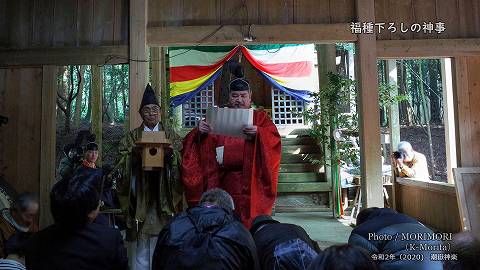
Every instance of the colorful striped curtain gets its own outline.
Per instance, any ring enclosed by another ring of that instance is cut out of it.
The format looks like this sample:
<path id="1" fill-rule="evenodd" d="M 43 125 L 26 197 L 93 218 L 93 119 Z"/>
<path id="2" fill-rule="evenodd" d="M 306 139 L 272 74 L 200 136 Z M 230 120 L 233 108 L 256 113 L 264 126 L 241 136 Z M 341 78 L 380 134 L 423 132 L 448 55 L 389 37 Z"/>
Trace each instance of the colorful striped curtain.
<path id="1" fill-rule="evenodd" d="M 315 56 L 314 51 L 314 44 L 284 44 L 280 45 L 249 45 L 242 47 L 242 52 L 248 60 L 257 70 L 260 74 L 277 88 L 290 95 L 298 99 L 309 101 L 311 100 L 309 93 L 315 89 L 312 73 L 314 66 L 313 61 Z"/>
<path id="2" fill-rule="evenodd" d="M 314 80 L 312 77 L 314 53 L 314 44 L 285 44 L 283 45 L 260 45 L 234 46 L 208 46 L 178 47 L 169 49 L 170 65 L 170 93 L 172 106 L 177 106 L 183 104 L 209 85 L 221 74 L 223 64 L 227 61 L 240 49 L 247 59 L 256 69 L 261 75 L 276 87 L 288 94 L 302 100 L 309 101 L 310 97 L 309 93 L 315 89 Z"/>
<path id="3" fill-rule="evenodd" d="M 178 47 L 169 49 L 170 73 L 170 94 L 172 106 L 177 106 L 183 104 L 209 85 L 221 74 L 223 64 L 231 58 L 237 51 L 239 47 L 231 46 L 197 46 L 195 47 Z"/>

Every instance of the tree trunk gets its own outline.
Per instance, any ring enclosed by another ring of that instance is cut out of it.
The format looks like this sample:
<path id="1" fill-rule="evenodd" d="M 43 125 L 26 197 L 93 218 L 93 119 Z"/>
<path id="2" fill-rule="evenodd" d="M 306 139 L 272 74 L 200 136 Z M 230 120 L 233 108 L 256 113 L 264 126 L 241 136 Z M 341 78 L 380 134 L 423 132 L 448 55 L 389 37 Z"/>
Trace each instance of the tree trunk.
<path id="1" fill-rule="evenodd" d="M 85 66 L 81 65 L 83 66 L 80 66 L 80 80 L 78 92 L 77 96 L 75 100 L 75 107 L 74 122 L 74 126 L 78 128 L 80 123 L 82 108 L 83 91 L 84 81 L 83 79 L 84 77 Z"/>
<path id="2" fill-rule="evenodd" d="M 102 99 L 103 86 L 102 73 L 102 67 L 96 65 L 92 65 L 92 73 L 91 94 L 92 104 L 91 102 L 92 107 L 91 118 L 91 132 L 95 134 L 97 143 L 99 147 L 99 155 L 97 165 L 101 166 L 102 160 Z"/>
<path id="3" fill-rule="evenodd" d="M 440 91 L 438 91 L 438 75 L 439 71 L 437 68 L 437 61 L 441 60 L 430 60 L 428 65 L 429 77 L 429 84 L 431 93 L 430 94 L 430 106 L 431 124 L 441 125 L 441 110 L 442 98 L 441 100 L 442 95 Z"/>
<path id="4" fill-rule="evenodd" d="M 65 97 L 65 83 L 63 79 L 66 69 L 64 66 L 62 66 L 58 68 L 57 78 L 58 82 L 57 87 L 57 122 L 59 123 L 63 123 L 65 118 L 64 107 L 63 99 L 58 96 Z"/>
<path id="5" fill-rule="evenodd" d="M 420 61 L 419 70 L 419 74 L 421 83 L 420 84 L 419 90 L 420 100 L 423 111 L 423 117 L 424 117 L 427 129 L 428 140 L 430 153 L 431 171 L 432 180 L 436 179 L 435 178 L 435 168 L 436 168 L 434 156 L 433 146 L 431 134 L 431 130 L 429 120 L 427 114 L 426 96 L 425 94 L 423 81 L 423 75 L 421 62 Z"/>
<path id="6" fill-rule="evenodd" d="M 406 82 L 407 84 L 406 75 L 406 66 L 405 60 L 399 60 L 398 63 L 397 69 L 400 71 L 398 80 L 399 84 L 399 94 L 408 96 L 408 94 L 406 90 Z M 401 124 L 406 124 L 404 125 L 410 126 L 411 124 L 411 120 L 408 109 L 408 102 L 403 100 L 400 104 L 400 120 Z"/>
<path id="7" fill-rule="evenodd" d="M 68 84 L 68 94 L 65 103 L 65 119 L 64 130 L 66 134 L 70 133 L 71 125 L 71 120 L 72 104 L 73 98 L 72 100 L 74 89 L 74 82 L 73 78 L 74 74 L 74 67 L 73 65 L 69 67 L 68 72 L 68 79 L 69 77 Z"/>

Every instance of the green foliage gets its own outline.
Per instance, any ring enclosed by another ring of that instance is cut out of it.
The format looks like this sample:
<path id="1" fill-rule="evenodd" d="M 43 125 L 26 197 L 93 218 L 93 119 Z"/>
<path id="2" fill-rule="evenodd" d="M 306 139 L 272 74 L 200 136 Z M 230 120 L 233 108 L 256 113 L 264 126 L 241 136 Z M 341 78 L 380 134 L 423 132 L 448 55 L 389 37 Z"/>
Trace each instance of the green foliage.
<path id="1" fill-rule="evenodd" d="M 357 101 L 357 93 L 355 89 L 356 82 L 348 77 L 330 72 L 327 75 L 329 83 L 319 91 L 313 94 L 313 106 L 311 106 L 305 111 L 304 116 L 313 126 L 310 132 L 321 144 L 328 147 L 332 152 L 332 160 L 339 160 L 343 163 L 358 166 L 360 162 L 359 160 L 360 152 L 357 142 L 359 126 L 359 119 L 356 105 Z M 381 84 L 379 87 L 379 107 L 386 107 L 404 100 L 408 100 L 408 96 L 404 95 L 393 95 L 394 85 Z M 340 141 L 335 142 L 329 132 L 338 129 L 348 136 Z M 317 160 L 312 163 L 320 162 Z"/>
<path id="2" fill-rule="evenodd" d="M 336 45 L 336 49 L 339 50 L 346 50 L 350 52 L 354 52 L 352 53 L 355 54 L 355 48 L 354 43 L 337 43 Z"/>
<path id="3" fill-rule="evenodd" d="M 355 98 L 351 98 L 356 95 L 353 89 L 355 82 L 348 77 L 336 74 L 330 72 L 327 74 L 328 78 L 328 84 L 317 92 L 312 94 L 313 101 L 311 106 L 305 111 L 304 116 L 306 120 L 312 123 L 311 136 L 315 137 L 322 145 L 326 145 L 335 148 L 335 146 L 329 133 L 329 126 L 333 129 L 338 128 L 338 129 L 354 131 L 358 130 L 358 114 L 356 113 Z M 346 140 L 337 142 L 336 147 L 339 151 L 332 151 L 332 159 L 350 163 L 358 163 L 358 158 L 359 154 L 358 150 L 351 141 Z M 320 161 L 312 161 L 317 164 Z M 349 113 L 344 111 L 353 110 Z"/>
<path id="4" fill-rule="evenodd" d="M 104 122 L 124 122 L 126 119 L 128 102 L 129 84 L 129 65 L 105 65 L 103 68 L 103 94 Z M 90 121 L 90 99 L 92 74 L 91 73 L 91 66 L 86 66 L 82 77 L 83 85 L 83 90 L 80 119 Z M 81 66 L 73 66 L 74 76 L 70 77 L 71 66 L 66 66 L 66 72 L 58 78 L 59 85 L 63 85 L 65 89 L 64 92 L 67 92 L 72 85 L 70 80 L 73 79 L 74 94 L 78 92 L 79 79 L 78 74 Z M 74 117 L 76 102 L 72 102 L 70 117 Z"/>
<path id="5" fill-rule="evenodd" d="M 393 92 L 394 91 L 396 86 L 391 84 L 388 84 L 383 83 L 379 84 L 379 102 L 380 108 L 385 108 L 392 105 L 393 104 L 403 101 L 408 101 L 410 96 L 406 95 L 394 95 Z"/>

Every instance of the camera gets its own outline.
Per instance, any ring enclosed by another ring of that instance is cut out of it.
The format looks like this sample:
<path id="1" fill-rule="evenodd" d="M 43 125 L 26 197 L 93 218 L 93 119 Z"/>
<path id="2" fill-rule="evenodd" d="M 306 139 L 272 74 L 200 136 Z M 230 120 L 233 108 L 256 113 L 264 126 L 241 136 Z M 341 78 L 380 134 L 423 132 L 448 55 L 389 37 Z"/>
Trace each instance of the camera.
<path id="1" fill-rule="evenodd" d="M 405 157 L 404 153 L 403 153 L 399 151 L 394 151 L 393 153 L 393 157 L 396 159 L 404 159 Z"/>

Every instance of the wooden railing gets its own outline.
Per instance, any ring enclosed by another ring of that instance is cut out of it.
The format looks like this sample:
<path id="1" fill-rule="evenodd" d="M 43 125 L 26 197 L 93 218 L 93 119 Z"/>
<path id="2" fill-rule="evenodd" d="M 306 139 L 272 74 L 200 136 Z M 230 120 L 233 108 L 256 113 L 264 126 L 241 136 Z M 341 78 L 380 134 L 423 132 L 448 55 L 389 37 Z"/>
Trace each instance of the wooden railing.
<path id="1" fill-rule="evenodd" d="M 435 230 L 445 232 L 457 232 L 461 231 L 461 223 L 456 194 L 455 185 L 446 183 L 426 180 L 422 180 L 410 178 L 397 178 L 395 186 L 395 199 L 397 211 L 413 217 L 419 220 L 419 221 Z"/>

